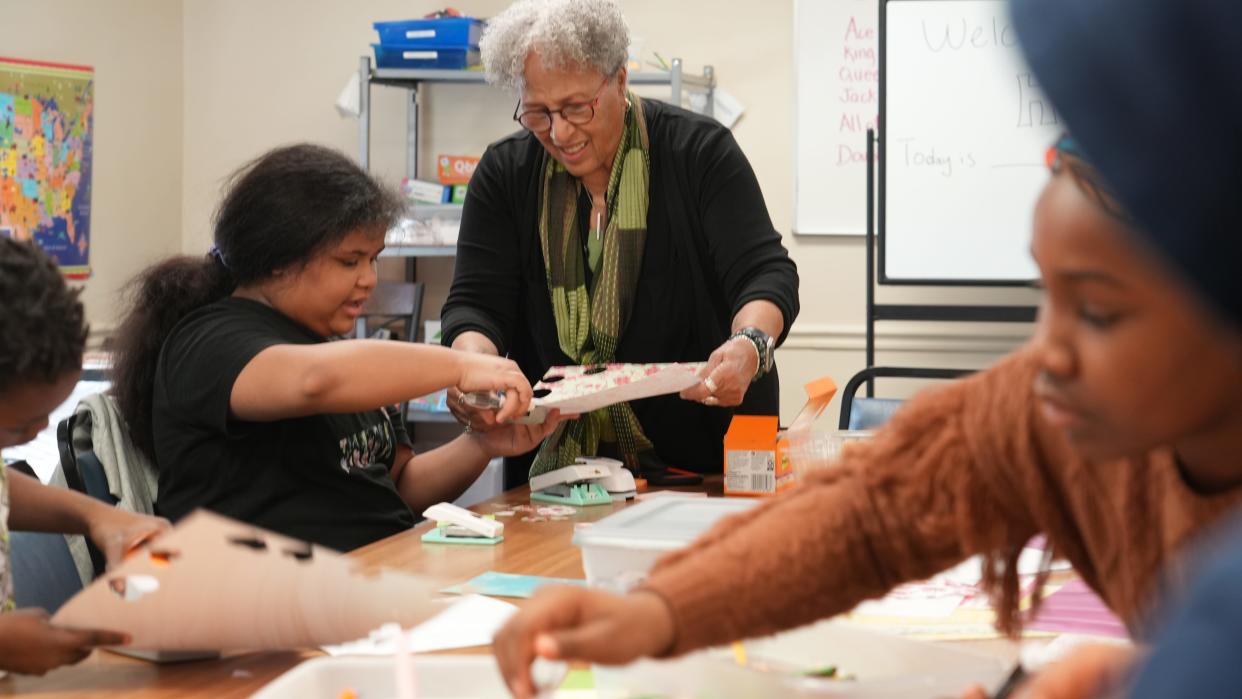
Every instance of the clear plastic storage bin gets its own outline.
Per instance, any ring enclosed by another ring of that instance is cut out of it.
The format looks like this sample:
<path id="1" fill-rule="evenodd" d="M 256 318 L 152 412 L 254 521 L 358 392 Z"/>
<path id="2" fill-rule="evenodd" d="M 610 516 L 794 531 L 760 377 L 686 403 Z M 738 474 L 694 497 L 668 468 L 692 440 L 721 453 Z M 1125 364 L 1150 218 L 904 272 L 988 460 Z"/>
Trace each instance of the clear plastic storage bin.
<path id="1" fill-rule="evenodd" d="M 583 567 L 588 584 L 620 592 L 639 582 L 663 554 L 684 547 L 724 517 L 746 510 L 756 505 L 758 501 L 750 498 L 693 498 L 671 496 L 650 499 L 624 509 L 575 532 L 573 542 L 582 549 Z"/>

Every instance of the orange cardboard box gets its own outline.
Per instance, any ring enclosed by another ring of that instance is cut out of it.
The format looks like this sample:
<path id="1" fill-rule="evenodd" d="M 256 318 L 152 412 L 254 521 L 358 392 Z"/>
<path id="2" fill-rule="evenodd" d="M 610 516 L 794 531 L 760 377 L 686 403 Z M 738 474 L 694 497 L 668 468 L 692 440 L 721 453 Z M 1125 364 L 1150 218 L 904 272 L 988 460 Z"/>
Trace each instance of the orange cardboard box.
<path id="1" fill-rule="evenodd" d="M 724 491 L 726 495 L 768 495 L 780 492 L 793 485 L 793 472 L 787 461 L 782 458 L 781 447 L 777 442 L 778 420 L 777 416 L 760 416 L 734 415 L 724 439 Z"/>
<path id="2" fill-rule="evenodd" d="M 734 415 L 724 439 L 724 490 L 726 495 L 769 495 L 782 492 L 796 485 L 795 473 L 788 457 L 789 442 L 779 430 L 779 419 L 774 416 L 756 416 Z M 828 376 L 808 382 L 804 387 L 808 399 L 794 421 L 790 429 L 806 429 L 825 408 L 837 391 L 836 383 Z"/>
<path id="3" fill-rule="evenodd" d="M 478 158 L 467 156 L 457 156 L 441 154 L 437 156 L 437 171 L 439 182 L 445 185 L 467 184 L 479 161 Z"/>

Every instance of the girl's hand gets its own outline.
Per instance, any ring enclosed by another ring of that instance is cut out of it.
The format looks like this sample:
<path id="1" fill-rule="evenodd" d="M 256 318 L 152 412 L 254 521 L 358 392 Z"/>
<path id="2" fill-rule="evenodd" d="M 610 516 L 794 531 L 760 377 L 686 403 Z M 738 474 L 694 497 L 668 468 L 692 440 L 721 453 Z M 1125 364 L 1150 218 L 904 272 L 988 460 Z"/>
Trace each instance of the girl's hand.
<path id="1" fill-rule="evenodd" d="M 130 640 L 125 634 L 108 631 L 71 629 L 50 625 L 47 612 L 41 609 L 22 609 L 0 615 L 0 669 L 26 675 L 42 675 L 55 668 L 81 661 L 96 647 L 122 645 Z"/>
<path id="2" fill-rule="evenodd" d="M 528 411 L 532 395 L 531 386 L 516 363 L 511 360 L 484 354 L 468 352 L 461 352 L 458 356 L 459 377 L 455 388 L 462 393 L 477 392 L 505 392 L 504 405 L 495 414 L 496 422 L 506 423 Z"/>
<path id="3" fill-rule="evenodd" d="M 624 664 L 642 657 L 663 654 L 672 648 L 675 632 L 672 614 L 663 599 L 652 593 L 640 591 L 621 596 L 598 590 L 566 586 L 549 586 L 542 589 L 506 623 L 493 640 L 493 652 L 509 688 L 517 699 L 530 699 L 539 690 L 533 683 L 530 666 L 536 656 L 552 660 L 592 662 L 613 665 Z"/>
<path id="4" fill-rule="evenodd" d="M 120 564 L 129 552 L 170 529 L 171 525 L 166 519 L 134 513 L 105 505 L 92 512 L 89 528 L 89 537 L 104 554 L 110 568 Z"/>

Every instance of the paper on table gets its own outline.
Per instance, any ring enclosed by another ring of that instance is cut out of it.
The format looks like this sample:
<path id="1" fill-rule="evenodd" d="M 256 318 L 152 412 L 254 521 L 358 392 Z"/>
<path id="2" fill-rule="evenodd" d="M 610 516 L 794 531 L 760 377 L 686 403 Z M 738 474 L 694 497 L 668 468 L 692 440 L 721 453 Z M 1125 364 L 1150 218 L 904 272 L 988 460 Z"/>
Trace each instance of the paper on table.
<path id="1" fill-rule="evenodd" d="M 445 588 L 441 591 L 450 594 L 473 594 L 519 598 L 530 598 L 539 587 L 550 584 L 586 586 L 585 580 L 582 580 L 502 573 L 494 571 L 487 571 L 466 582 Z"/>
<path id="2" fill-rule="evenodd" d="M 1032 622 L 1027 623 L 1028 628 L 1050 631 L 1119 638 L 1128 638 L 1128 632 L 1123 623 L 1083 581 L 1074 579 L 1046 597 Z"/>
<path id="3" fill-rule="evenodd" d="M 438 615 L 418 626 L 405 632 L 409 650 L 416 653 L 490 645 L 495 634 L 518 609 L 514 604 L 479 595 L 468 595 L 456 601 Z M 391 655 L 396 652 L 399 627 L 394 624 L 388 624 L 373 632 L 366 638 L 334 646 L 324 646 L 323 650 L 333 656 L 347 655 L 356 656 Z"/>
<path id="4" fill-rule="evenodd" d="M 981 559 L 973 557 L 927 580 L 898 586 L 882 599 L 864 602 L 849 614 L 851 622 L 897 634 L 932 639 L 992 638 L 998 636 L 993 624 L 995 617 L 987 598 L 979 586 L 981 578 Z M 1028 597 L 1033 588 L 1034 574 L 1038 569 L 1043 551 L 1027 547 L 1020 556 L 1018 566 L 1024 598 Z M 1059 561 L 1052 564 L 1053 571 L 1068 568 L 1068 564 Z M 1040 629 L 1031 628 L 1031 632 L 1023 635 L 1040 635 Z"/>

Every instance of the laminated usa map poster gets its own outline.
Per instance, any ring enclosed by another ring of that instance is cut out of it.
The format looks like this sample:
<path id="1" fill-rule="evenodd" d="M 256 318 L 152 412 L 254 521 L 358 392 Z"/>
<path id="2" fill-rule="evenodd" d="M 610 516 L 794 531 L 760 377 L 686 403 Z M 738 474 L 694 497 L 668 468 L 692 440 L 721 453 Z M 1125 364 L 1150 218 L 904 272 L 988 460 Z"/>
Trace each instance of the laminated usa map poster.
<path id="1" fill-rule="evenodd" d="M 64 275 L 82 280 L 89 276 L 93 102 L 94 68 L 0 57 L 0 235 L 21 240 L 33 240 L 58 261 Z"/>

